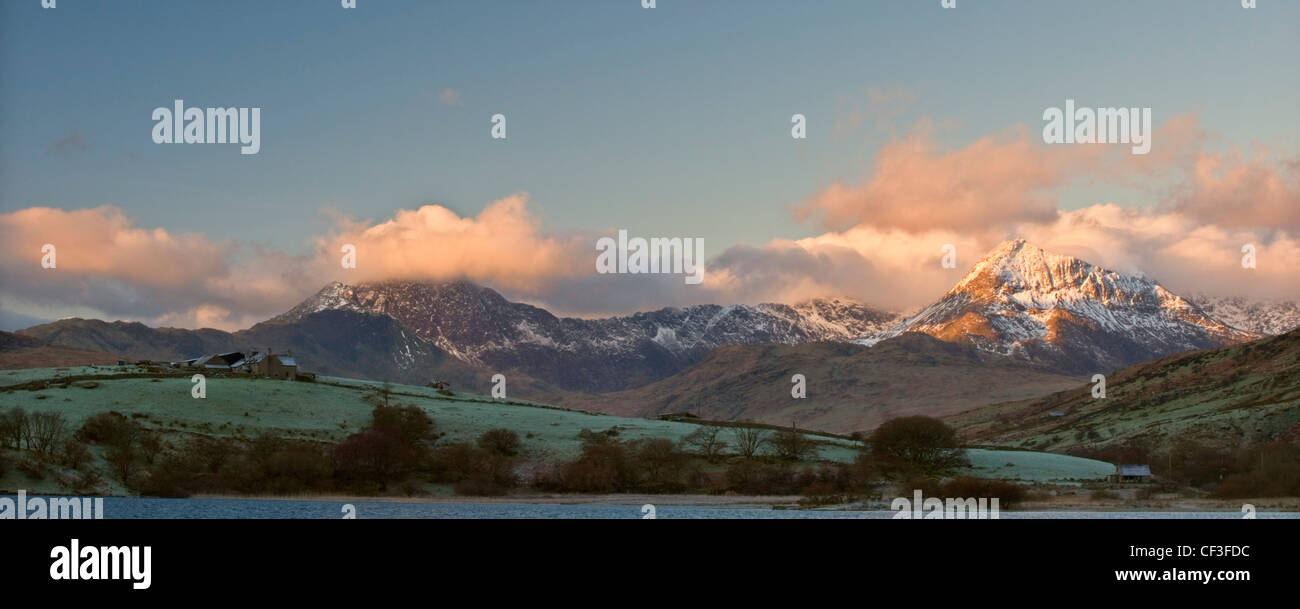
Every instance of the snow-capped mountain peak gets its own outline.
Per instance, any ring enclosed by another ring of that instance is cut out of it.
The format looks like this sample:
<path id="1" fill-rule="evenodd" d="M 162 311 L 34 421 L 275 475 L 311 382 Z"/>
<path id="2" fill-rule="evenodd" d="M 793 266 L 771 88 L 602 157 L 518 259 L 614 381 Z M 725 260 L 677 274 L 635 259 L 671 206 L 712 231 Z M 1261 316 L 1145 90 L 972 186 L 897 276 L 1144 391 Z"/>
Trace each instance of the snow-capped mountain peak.
<path id="1" fill-rule="evenodd" d="M 922 332 L 948 341 L 969 341 L 981 349 L 1070 371 L 1103 370 L 1184 350 L 1220 346 L 1260 337 L 1214 319 L 1195 305 L 1143 276 L 1118 273 L 1073 257 L 1051 253 L 1020 239 L 1000 244 L 984 257 L 942 298 L 889 330 L 859 341 L 868 344 L 906 332 Z"/>

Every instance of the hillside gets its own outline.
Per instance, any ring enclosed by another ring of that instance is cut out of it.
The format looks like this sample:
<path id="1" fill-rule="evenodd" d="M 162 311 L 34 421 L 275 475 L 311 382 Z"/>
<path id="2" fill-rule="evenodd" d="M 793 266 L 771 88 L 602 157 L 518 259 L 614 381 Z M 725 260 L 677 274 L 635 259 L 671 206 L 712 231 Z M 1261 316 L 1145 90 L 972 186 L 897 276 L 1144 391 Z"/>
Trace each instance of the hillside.
<path id="1" fill-rule="evenodd" d="M 621 415 L 651 417 L 666 413 L 689 412 L 709 419 L 748 420 L 783 425 L 840 433 L 868 430 L 890 418 L 919 414 L 942 416 L 997 401 L 1039 396 L 1076 385 L 1083 379 L 1024 367 L 966 345 L 942 341 L 923 334 L 908 333 L 870 347 L 840 343 L 815 343 L 795 346 L 775 345 L 722 347 L 713 352 L 701 362 L 672 377 L 639 389 L 597 396 L 567 396 L 562 404 Z M 807 398 L 791 398 L 793 374 L 803 374 L 807 382 Z"/>
<path id="2" fill-rule="evenodd" d="M 1231 347 L 1180 354 L 1126 368 L 1108 377 L 1105 399 L 1093 399 L 1089 383 L 1039 399 L 998 404 L 950 417 L 948 421 L 969 441 L 982 444 L 1062 451 L 1081 447 L 1119 444 L 1129 440 L 1142 440 L 1158 447 L 1175 437 L 1223 448 L 1236 448 L 1280 439 L 1300 440 L 1300 329 L 1287 334 Z"/>
<path id="3" fill-rule="evenodd" d="M 46 361 L 28 360 L 24 353 L 14 353 L 12 368 L 30 368 L 42 363 L 67 366 L 94 363 L 115 363 L 117 354 L 131 360 L 176 361 L 204 354 L 272 348 L 279 352 L 293 351 L 305 370 L 330 375 L 372 379 L 423 385 L 433 379 L 450 380 L 454 386 L 472 390 L 486 390 L 491 375 L 455 358 L 411 332 L 388 316 L 349 311 L 331 310 L 303 316 L 292 323 L 260 323 L 249 329 L 233 333 L 210 329 L 191 330 L 171 328 L 152 328 L 140 323 L 69 319 L 25 329 L 15 336 L 26 344 L 42 345 L 59 357 L 49 357 Z"/>
<path id="4" fill-rule="evenodd" d="M 314 383 L 244 378 L 208 378 L 207 399 L 192 399 L 190 378 L 182 376 L 156 377 L 135 366 L 76 367 L 63 373 L 50 369 L 0 371 L 0 414 L 18 406 L 30 413 L 61 412 L 73 430 L 94 414 L 119 411 L 175 448 L 196 436 L 257 438 L 264 435 L 317 442 L 338 442 L 369 424 L 374 403 L 370 397 L 380 383 L 325 377 Z M 392 385 L 392 403 L 418 407 L 431 417 L 442 435 L 437 445 L 474 441 L 485 431 L 502 427 L 517 432 L 522 440 L 521 472 L 576 458 L 583 449 L 582 430 L 601 432 L 614 430 L 621 441 L 662 438 L 677 442 L 700 427 L 696 423 L 619 417 L 575 411 L 516 401 L 505 402 L 463 392 L 449 397 L 423 387 Z M 969 455 L 975 476 L 1041 481 L 1105 476 L 1108 464 L 1072 457 L 1020 451 L 972 450 Z M 851 462 L 858 451 L 857 442 L 815 435 L 818 445 L 814 459 L 826 462 Z M 12 470 L 0 480 L 0 489 L 61 491 L 57 478 L 26 479 L 20 471 Z M 119 493 L 124 490 L 106 474 L 107 490 Z M 61 374 L 83 379 L 70 384 L 57 380 Z M 95 464 L 107 472 L 103 454 L 96 453 Z"/>
<path id="5" fill-rule="evenodd" d="M 40 367 L 56 367 L 74 364 L 87 364 L 104 365 L 115 364 L 120 357 L 112 353 L 51 346 L 36 338 L 7 332 L 0 332 L 0 370 Z"/>

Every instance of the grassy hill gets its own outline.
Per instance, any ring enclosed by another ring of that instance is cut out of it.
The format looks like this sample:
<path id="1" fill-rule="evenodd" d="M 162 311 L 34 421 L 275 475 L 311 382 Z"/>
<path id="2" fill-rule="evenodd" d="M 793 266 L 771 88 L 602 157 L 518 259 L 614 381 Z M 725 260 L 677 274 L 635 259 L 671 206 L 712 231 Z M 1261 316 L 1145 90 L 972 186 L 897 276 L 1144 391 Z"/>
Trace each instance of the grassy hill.
<path id="1" fill-rule="evenodd" d="M 1232 449 L 1278 440 L 1300 439 L 1300 331 L 1224 348 L 1184 353 L 1126 368 L 1107 376 L 1106 398 L 1092 398 L 1090 383 L 1038 399 L 1003 403 L 948 417 L 948 421 L 970 442 L 1056 451 L 1121 444 L 1130 440 L 1142 440 L 1158 449 L 1174 438 L 1193 440 L 1205 446 Z"/>
<path id="2" fill-rule="evenodd" d="M 385 384 L 337 377 L 320 377 L 317 382 L 295 382 L 237 377 L 208 377 L 206 399 L 192 398 L 189 376 L 161 376 L 135 366 L 90 366 L 65 369 L 33 369 L 0 371 L 0 414 L 17 406 L 30 413 L 59 412 L 74 430 L 94 414 L 118 411 L 174 447 L 195 436 L 251 438 L 266 434 L 282 438 L 336 444 L 370 424 L 374 393 Z M 487 430 L 503 428 L 515 431 L 522 441 L 521 459 L 524 469 L 572 460 L 582 454 L 582 430 L 615 433 L 621 441 L 663 438 L 677 443 L 700 427 L 699 423 L 625 417 L 588 413 L 515 400 L 498 400 L 471 394 L 442 395 L 430 388 L 388 384 L 391 404 L 418 406 L 436 423 L 440 446 L 458 442 L 473 442 Z M 969 452 L 975 476 L 1033 481 L 1101 477 L 1110 472 L 1109 465 L 1078 458 L 1017 451 L 1008 452 L 981 450 Z M 849 463 L 855 458 L 860 444 L 843 437 L 809 435 L 817 445 L 812 462 Z M 0 489 L 60 491 L 56 475 L 38 481 L 13 468 L 0 482 Z M 124 489 L 107 475 L 107 492 L 122 493 Z M 94 462 L 107 471 L 102 451 L 95 451 Z"/>

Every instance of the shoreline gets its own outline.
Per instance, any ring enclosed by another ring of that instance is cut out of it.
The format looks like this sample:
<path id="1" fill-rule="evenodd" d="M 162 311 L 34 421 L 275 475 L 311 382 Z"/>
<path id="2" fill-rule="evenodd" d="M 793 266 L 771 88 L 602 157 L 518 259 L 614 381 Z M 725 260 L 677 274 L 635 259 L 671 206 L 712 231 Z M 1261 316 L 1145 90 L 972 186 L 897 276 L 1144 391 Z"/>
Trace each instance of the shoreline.
<path id="1" fill-rule="evenodd" d="M 304 501 L 351 503 L 376 502 L 401 503 L 574 505 L 654 505 L 724 507 L 753 507 L 777 509 L 860 511 L 890 511 L 890 500 L 878 499 L 845 504 L 800 505 L 801 496 L 706 495 L 596 494 L 550 494 L 544 493 L 493 497 L 453 496 L 435 497 L 401 497 L 333 495 L 275 496 L 196 495 L 192 499 Z M 1208 512 L 1241 513 L 1243 505 L 1251 504 L 1258 511 L 1300 512 L 1300 497 L 1233 499 L 1187 499 L 1153 500 L 1128 503 L 1124 502 L 1079 500 L 1022 501 L 1006 512 L 1166 512 L 1173 513 Z"/>
<path id="2" fill-rule="evenodd" d="M 727 495 L 577 494 L 531 493 L 492 497 L 456 496 L 380 496 L 323 494 L 319 495 L 244 495 L 202 494 L 184 498 L 143 497 L 128 495 L 92 495 L 87 497 L 111 499 L 216 500 L 227 501 L 295 501 L 325 503 L 381 503 L 570 505 L 669 506 L 824 511 L 852 511 L 887 512 L 892 510 L 890 499 L 873 499 L 841 504 L 811 505 L 800 504 L 800 496 L 772 495 Z M 1221 513 L 1244 514 L 1246 505 L 1251 505 L 1256 513 L 1300 512 L 1300 497 L 1283 497 L 1234 500 L 1188 498 L 1126 502 L 1122 501 L 1095 501 L 1076 498 L 1022 501 L 1013 508 L 1001 508 L 1006 512 L 1068 512 L 1115 513 L 1130 512 L 1161 513 Z M 26 492 L 27 497 L 65 497 L 78 495 Z M 16 495 L 17 491 L 0 491 L 0 496 Z"/>

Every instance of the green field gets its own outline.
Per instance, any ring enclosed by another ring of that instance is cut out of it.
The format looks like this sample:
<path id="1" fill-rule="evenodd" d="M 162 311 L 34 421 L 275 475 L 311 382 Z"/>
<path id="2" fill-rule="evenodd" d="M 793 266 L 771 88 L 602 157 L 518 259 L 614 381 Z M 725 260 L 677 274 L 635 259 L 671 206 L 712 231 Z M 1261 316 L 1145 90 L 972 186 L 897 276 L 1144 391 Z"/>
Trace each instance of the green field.
<path id="1" fill-rule="evenodd" d="M 92 367 L 67 370 L 39 369 L 0 372 L 0 412 L 18 406 L 30 412 L 54 411 L 62 413 L 74 430 L 95 413 L 118 411 L 175 444 L 191 434 L 252 437 L 263 434 L 335 443 L 369 425 L 377 383 L 321 376 L 316 382 L 295 382 L 237 377 L 208 377 L 206 399 L 192 398 L 189 376 L 129 376 L 144 373 L 138 368 Z M 441 395 L 429 388 L 391 384 L 390 404 L 419 406 L 433 419 L 442 436 L 438 443 L 472 442 L 488 429 L 503 428 L 515 431 L 523 441 L 523 457 L 531 464 L 575 459 L 582 450 L 581 430 L 604 431 L 616 428 L 619 440 L 662 438 L 678 441 L 698 428 L 697 423 L 620 417 L 560 409 L 538 404 L 498 400 L 471 394 Z M 1020 451 L 969 450 L 975 476 L 1037 481 L 1101 477 L 1111 472 L 1109 464 L 1061 455 Z M 859 445 L 847 439 L 813 436 L 819 444 L 817 460 L 848 463 L 854 459 Z M 13 471 L 0 482 L 0 489 L 20 483 Z M 20 384 L 53 379 L 48 387 L 34 388 Z M 69 374 L 80 380 L 69 383 L 61 379 Z"/>

